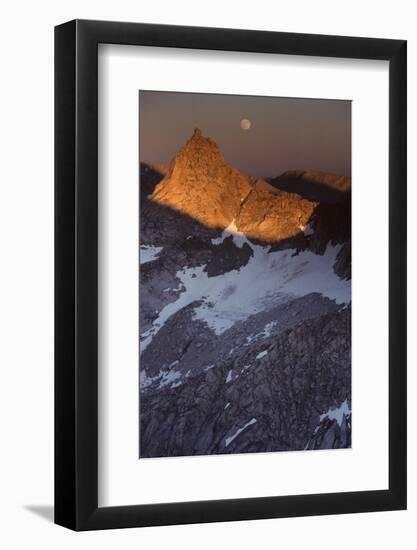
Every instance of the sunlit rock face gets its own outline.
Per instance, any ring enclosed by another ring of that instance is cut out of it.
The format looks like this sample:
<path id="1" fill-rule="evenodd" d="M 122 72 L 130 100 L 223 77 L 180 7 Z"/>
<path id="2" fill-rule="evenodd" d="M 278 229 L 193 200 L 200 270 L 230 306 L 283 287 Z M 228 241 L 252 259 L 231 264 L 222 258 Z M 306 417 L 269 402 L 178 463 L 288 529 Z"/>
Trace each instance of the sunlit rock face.
<path id="1" fill-rule="evenodd" d="M 317 203 L 303 199 L 298 195 L 275 189 L 265 181 L 251 178 L 228 165 L 222 155 L 217 144 L 209 138 L 202 135 L 200 130 L 196 129 L 192 137 L 174 158 L 164 178 L 156 187 L 150 197 L 152 201 L 168 206 L 195 219 L 209 227 L 225 229 L 233 222 L 238 231 L 244 231 L 248 237 L 268 241 L 276 241 L 292 237 L 300 232 L 300 226 L 307 223 Z"/>
<path id="2" fill-rule="evenodd" d="M 171 162 L 163 165 L 140 164 L 141 203 L 140 208 L 140 457 L 172 456 L 345 448 L 351 445 L 351 387 L 350 186 L 335 176 L 297 171 L 278 181 L 247 176 L 227 164 L 216 143 L 197 130 Z"/>

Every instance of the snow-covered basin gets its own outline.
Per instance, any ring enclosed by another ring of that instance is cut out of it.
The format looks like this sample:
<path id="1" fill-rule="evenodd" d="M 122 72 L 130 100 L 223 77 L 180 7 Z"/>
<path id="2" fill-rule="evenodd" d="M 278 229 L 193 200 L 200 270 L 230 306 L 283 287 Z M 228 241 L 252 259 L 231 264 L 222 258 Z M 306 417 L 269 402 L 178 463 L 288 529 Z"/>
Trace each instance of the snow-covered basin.
<path id="1" fill-rule="evenodd" d="M 245 242 L 253 249 L 253 255 L 245 266 L 214 277 L 209 277 L 203 266 L 184 268 L 175 274 L 185 288 L 176 301 L 168 304 L 162 309 L 150 329 L 141 335 L 141 353 L 145 350 L 155 335 L 174 314 L 191 303 L 197 301 L 201 303 L 194 308 L 194 319 L 202 320 L 218 335 L 232 327 L 235 323 L 261 311 L 267 310 L 279 303 L 315 292 L 336 301 L 337 304 L 349 303 L 351 299 L 351 286 L 350 281 L 341 280 L 332 269 L 341 245 L 332 246 L 328 244 L 323 257 L 306 250 L 294 255 L 294 249 L 282 250 L 269 253 L 269 248 L 253 244 L 243 235 L 233 231 L 234 227 L 229 227 L 218 240 L 223 239 L 232 234 L 236 245 L 242 247 Z"/>

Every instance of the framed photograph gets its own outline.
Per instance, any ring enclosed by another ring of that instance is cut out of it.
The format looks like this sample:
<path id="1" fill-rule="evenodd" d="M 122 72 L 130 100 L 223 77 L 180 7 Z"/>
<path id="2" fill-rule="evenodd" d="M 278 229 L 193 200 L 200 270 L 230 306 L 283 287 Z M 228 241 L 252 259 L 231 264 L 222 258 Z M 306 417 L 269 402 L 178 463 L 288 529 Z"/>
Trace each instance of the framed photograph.
<path id="1" fill-rule="evenodd" d="M 55 523 L 76 530 L 86 530 L 406 509 L 406 41 L 396 40 L 75 20 L 55 28 L 55 320 Z"/>

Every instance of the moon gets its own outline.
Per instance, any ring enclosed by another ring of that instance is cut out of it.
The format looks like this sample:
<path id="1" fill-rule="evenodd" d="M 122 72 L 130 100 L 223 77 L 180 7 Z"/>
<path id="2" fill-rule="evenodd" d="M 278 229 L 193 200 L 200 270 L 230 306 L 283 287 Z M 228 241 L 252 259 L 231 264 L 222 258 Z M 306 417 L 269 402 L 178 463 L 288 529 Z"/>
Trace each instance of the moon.
<path id="1" fill-rule="evenodd" d="M 240 121 L 240 125 L 242 129 L 243 130 L 249 130 L 251 127 L 251 121 L 248 119 L 243 119 Z"/>

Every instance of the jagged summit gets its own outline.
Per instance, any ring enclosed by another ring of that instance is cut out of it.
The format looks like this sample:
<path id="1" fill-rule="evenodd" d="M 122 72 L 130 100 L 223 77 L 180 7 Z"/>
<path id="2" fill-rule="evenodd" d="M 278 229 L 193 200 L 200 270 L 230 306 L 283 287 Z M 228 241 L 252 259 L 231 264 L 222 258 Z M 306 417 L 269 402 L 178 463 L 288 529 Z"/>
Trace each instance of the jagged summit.
<path id="1" fill-rule="evenodd" d="M 176 169 L 177 171 L 181 169 L 191 171 L 189 170 L 203 171 L 209 167 L 218 169 L 219 170 L 228 168 L 220 150 L 218 144 L 211 138 L 204 136 L 200 128 L 195 128 L 193 134 L 185 144 L 178 152 L 171 164 L 171 173 Z"/>
<path id="2" fill-rule="evenodd" d="M 204 136 L 202 131 L 199 127 L 195 127 L 193 133 L 192 138 L 191 136 L 190 141 L 193 140 L 197 140 L 200 138 L 211 141 L 212 143 L 216 143 L 214 141 L 209 138 Z"/>
<path id="3" fill-rule="evenodd" d="M 227 227 L 234 218 L 241 203 L 251 190 L 248 178 L 227 164 L 216 142 L 210 138 L 204 136 L 200 129 L 196 128 L 192 136 L 180 150 L 172 161 L 169 170 L 163 180 L 158 184 L 150 198 L 154 201 L 168 206 L 187 214 L 208 226 L 223 228 Z"/>
<path id="4" fill-rule="evenodd" d="M 209 137 L 204 135 L 202 131 L 199 127 L 195 127 L 193 133 L 191 137 L 188 141 L 187 144 L 193 143 L 197 143 L 209 145 L 213 146 L 218 149 L 218 146 L 216 142 Z"/>
<path id="5" fill-rule="evenodd" d="M 247 236 L 267 241 L 276 241 L 297 235 L 307 223 L 317 203 L 306 200 L 295 194 L 271 188 L 265 181 L 249 177 L 229 165 L 225 160 L 216 142 L 203 134 L 199 128 L 195 128 L 191 137 L 172 160 L 168 171 L 149 197 L 152 201 L 165 205 L 190 216 L 208 227 L 225 229 L 233 222 L 237 229 L 244 232 Z"/>

